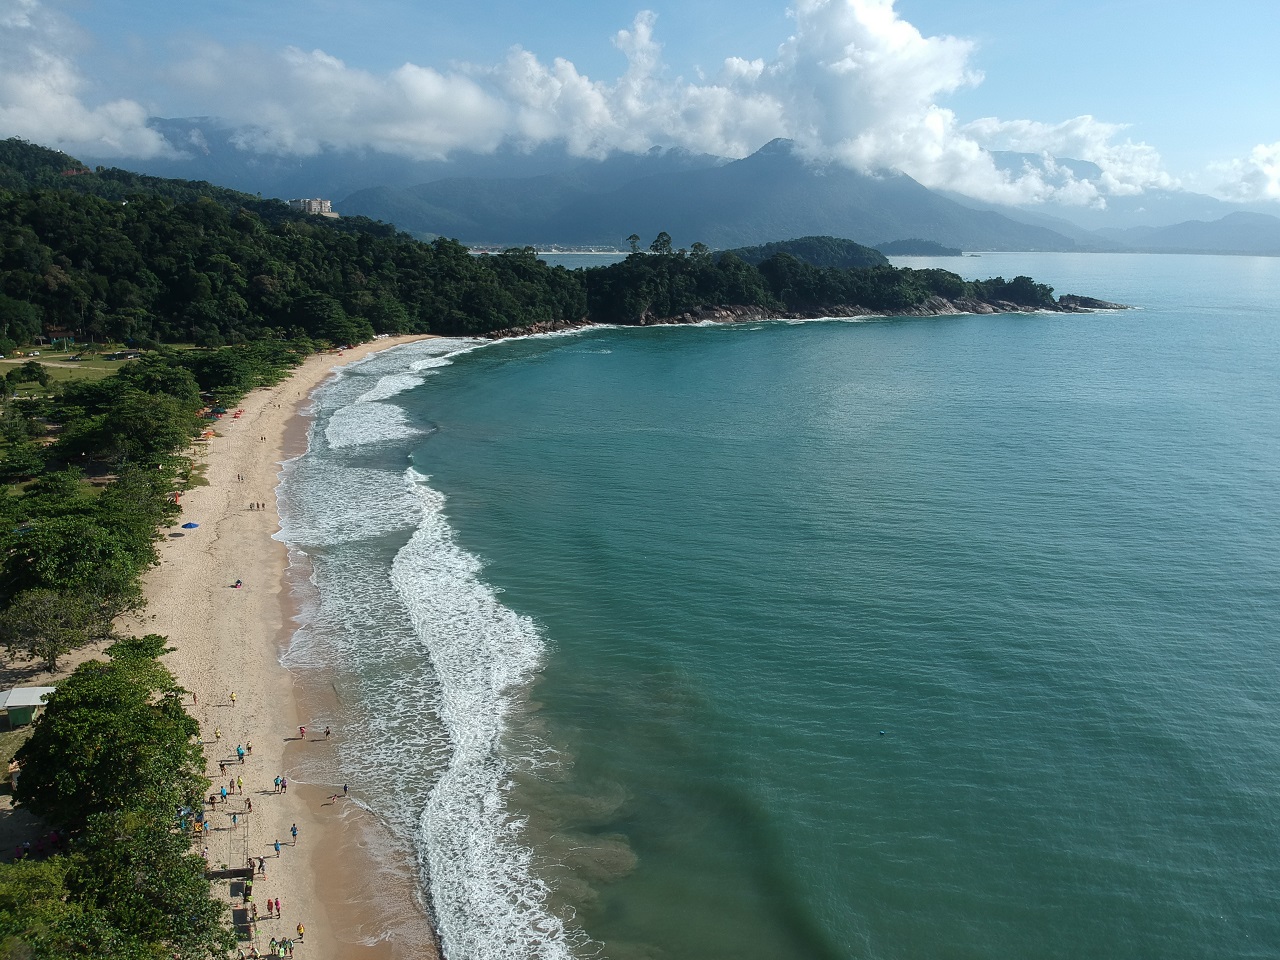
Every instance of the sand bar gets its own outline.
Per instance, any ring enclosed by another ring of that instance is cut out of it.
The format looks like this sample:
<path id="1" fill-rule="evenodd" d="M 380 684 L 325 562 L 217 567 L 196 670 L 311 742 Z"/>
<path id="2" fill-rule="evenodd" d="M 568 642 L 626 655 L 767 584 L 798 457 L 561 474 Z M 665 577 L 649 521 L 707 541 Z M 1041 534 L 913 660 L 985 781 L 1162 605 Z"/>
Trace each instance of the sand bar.
<path id="1" fill-rule="evenodd" d="M 166 635 L 175 650 L 164 659 L 196 701 L 190 709 L 200 722 L 214 791 L 243 780 L 225 804 L 218 803 L 206 841 L 211 866 L 243 867 L 248 857 L 266 857 L 266 877 L 256 880 L 253 893 L 259 916 L 256 940 L 240 941 L 247 955 L 251 942 L 265 955 L 271 937 L 296 937 L 299 922 L 306 926 L 298 958 L 418 958 L 438 955 L 421 912 L 414 907 L 415 882 L 408 852 L 389 865 L 377 823 L 353 797 L 328 798 L 342 786 L 290 784 L 287 793 L 276 793 L 275 776 L 289 776 L 300 750 L 314 753 L 341 750 L 341 731 L 326 739 L 323 726 L 299 732 L 325 693 L 303 688 L 279 660 L 292 628 L 291 596 L 286 581 L 287 549 L 271 537 L 279 528 L 275 493 L 281 461 L 302 451 L 306 423 L 298 411 L 333 369 L 372 353 L 423 337 L 399 337 L 308 358 L 283 384 L 253 392 L 240 403 L 241 416 L 226 415 L 215 425 L 217 436 L 196 447 L 195 460 L 204 466 L 208 484 L 183 495 L 181 523 L 196 522 L 198 529 L 168 528 L 160 548 L 161 563 L 143 581 L 148 603 L 144 616 L 125 628 Z M 266 900 L 281 900 L 281 917 L 266 919 Z M 222 882 L 215 885 L 230 899 L 240 887 Z M 242 764 L 236 760 L 237 745 L 253 748 Z"/>

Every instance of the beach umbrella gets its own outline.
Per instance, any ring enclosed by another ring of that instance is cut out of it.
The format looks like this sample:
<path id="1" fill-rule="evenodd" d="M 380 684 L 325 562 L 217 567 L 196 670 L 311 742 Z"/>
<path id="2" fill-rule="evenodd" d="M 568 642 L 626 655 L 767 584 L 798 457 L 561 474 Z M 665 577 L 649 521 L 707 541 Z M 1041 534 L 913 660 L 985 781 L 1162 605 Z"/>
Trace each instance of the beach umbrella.
<path id="1" fill-rule="evenodd" d="M 182 529 L 193 529 L 198 528 L 199 524 L 193 522 L 189 522 L 182 525 Z"/>

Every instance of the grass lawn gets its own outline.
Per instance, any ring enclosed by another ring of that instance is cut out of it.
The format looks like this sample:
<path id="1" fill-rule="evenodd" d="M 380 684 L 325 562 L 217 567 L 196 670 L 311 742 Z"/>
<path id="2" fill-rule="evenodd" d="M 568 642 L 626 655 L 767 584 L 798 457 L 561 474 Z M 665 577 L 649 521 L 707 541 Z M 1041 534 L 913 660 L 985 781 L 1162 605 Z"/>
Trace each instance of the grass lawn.
<path id="1" fill-rule="evenodd" d="M 80 361 L 71 361 L 69 352 L 43 353 L 38 357 L 6 358 L 0 361 L 0 376 L 30 361 L 41 364 L 52 382 L 89 379 L 102 379 L 118 371 L 127 361 L 113 361 L 94 357 Z M 50 395 L 50 391 L 36 383 L 32 382 L 19 385 L 16 392 L 16 397 L 37 397 Z"/>

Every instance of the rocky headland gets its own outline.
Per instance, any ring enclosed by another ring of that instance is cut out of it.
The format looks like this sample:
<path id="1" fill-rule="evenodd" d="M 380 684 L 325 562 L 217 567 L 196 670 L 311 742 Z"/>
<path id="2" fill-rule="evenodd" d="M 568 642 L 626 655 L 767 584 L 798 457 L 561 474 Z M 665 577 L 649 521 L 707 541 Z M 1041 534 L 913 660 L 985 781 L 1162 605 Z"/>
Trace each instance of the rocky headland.
<path id="1" fill-rule="evenodd" d="M 971 298 L 947 299 L 935 296 L 913 306 L 889 310 L 874 310 L 855 305 L 838 305 L 803 311 L 777 310 L 751 305 L 716 305 L 667 316 L 659 316 L 646 312 L 637 321 L 615 324 L 622 326 L 639 326 L 754 322 L 770 320 L 800 320 L 830 318 L 880 317 L 929 317 L 970 314 L 1027 313 L 1043 312 L 1080 313 L 1129 309 L 1129 306 L 1088 297 L 1068 294 L 1058 297 L 1054 303 L 1032 307 L 1003 300 L 988 301 Z M 484 335 L 488 340 L 559 332 L 602 324 L 586 319 L 575 321 L 552 321 L 492 331 Z"/>

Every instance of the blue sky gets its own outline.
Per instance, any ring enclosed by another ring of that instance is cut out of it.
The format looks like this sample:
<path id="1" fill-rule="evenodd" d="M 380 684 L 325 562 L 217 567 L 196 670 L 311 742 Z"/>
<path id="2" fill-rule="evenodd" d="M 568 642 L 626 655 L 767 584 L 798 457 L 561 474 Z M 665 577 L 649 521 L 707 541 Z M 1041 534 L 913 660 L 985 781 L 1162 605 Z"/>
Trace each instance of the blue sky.
<path id="1" fill-rule="evenodd" d="M 584 157 L 660 144 L 740 157 L 774 136 L 789 136 L 811 155 L 861 168 L 902 168 L 925 183 L 1010 202 L 1104 203 L 1107 194 L 1182 187 L 1240 199 L 1280 199 L 1280 72 L 1272 65 L 1280 35 L 1280 3 L 1240 0 L 1226 7 L 1151 0 L 987 0 L 979 5 L 940 0 L 688 0 L 628 4 L 570 1 L 539 5 L 511 0 L 428 5 L 402 0 L 257 0 L 198 5 L 136 0 L 0 0 L 0 135 L 18 135 L 99 156 L 144 156 L 166 148 L 146 128 L 146 117 L 216 115 L 243 129 L 244 150 L 288 154 L 365 145 L 411 156 L 440 156 L 459 149 L 489 149 L 507 137 L 526 144 L 562 140 Z M 1084 185 L 1050 164 L 1013 174 L 995 170 L 987 153 L 1000 148 L 1092 160 L 1105 170 L 1102 181 Z"/>

